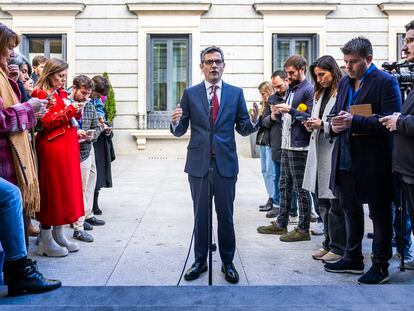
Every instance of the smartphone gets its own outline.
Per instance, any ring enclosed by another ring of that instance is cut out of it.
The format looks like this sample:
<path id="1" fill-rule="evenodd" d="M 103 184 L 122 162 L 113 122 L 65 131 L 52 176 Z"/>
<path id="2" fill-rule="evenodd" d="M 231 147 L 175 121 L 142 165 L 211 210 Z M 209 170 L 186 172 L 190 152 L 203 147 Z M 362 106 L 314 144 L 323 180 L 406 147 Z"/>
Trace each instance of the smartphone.
<path id="1" fill-rule="evenodd" d="M 310 118 L 300 115 L 298 116 L 297 117 L 296 115 L 295 120 L 297 120 L 302 122 L 307 120 Z"/>
<path id="2" fill-rule="evenodd" d="M 92 136 L 95 132 L 96 131 L 91 129 L 87 131 L 86 132 L 87 136 Z"/>
<path id="3" fill-rule="evenodd" d="M 384 116 L 385 115 L 377 114 L 373 114 L 372 116 L 374 117 L 383 118 Z"/>
<path id="4" fill-rule="evenodd" d="M 326 117 L 328 121 L 333 118 L 339 115 L 337 114 L 330 114 L 326 115 Z"/>

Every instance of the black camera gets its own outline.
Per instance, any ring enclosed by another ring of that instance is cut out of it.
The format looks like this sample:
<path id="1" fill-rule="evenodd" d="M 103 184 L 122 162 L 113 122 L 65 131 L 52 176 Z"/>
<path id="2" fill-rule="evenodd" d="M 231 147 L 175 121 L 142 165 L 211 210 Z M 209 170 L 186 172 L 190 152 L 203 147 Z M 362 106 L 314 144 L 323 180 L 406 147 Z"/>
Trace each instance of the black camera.
<path id="1" fill-rule="evenodd" d="M 392 63 L 384 62 L 382 65 L 382 69 L 383 67 L 384 71 L 390 74 L 396 78 L 399 84 L 401 89 L 412 89 L 412 88 L 414 84 L 414 63 L 411 63 L 407 61 L 402 61 L 398 62 L 394 62 Z"/>

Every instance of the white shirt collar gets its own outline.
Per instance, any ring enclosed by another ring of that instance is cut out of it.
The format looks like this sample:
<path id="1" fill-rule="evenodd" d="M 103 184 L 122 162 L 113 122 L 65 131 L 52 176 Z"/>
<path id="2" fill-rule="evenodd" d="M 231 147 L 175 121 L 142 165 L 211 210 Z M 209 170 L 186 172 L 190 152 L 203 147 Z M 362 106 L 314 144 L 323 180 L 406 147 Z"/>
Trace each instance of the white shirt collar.
<path id="1" fill-rule="evenodd" d="M 211 87 L 213 84 L 209 82 L 206 80 L 204 80 L 205 86 L 207 91 L 211 90 Z M 217 85 L 219 89 L 222 89 L 222 81 L 221 79 L 218 83 L 214 84 L 215 85 Z"/>

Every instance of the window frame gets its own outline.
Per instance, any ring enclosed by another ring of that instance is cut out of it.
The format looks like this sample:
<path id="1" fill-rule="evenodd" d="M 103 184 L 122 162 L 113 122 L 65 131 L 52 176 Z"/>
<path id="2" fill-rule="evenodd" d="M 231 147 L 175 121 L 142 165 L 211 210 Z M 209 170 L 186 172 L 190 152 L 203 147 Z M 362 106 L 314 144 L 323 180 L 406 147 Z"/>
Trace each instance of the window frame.
<path id="1" fill-rule="evenodd" d="M 302 41 L 306 40 L 310 43 L 308 48 L 308 52 L 310 56 L 310 59 L 306 59 L 309 65 L 315 61 L 319 56 L 319 52 L 320 48 L 319 46 L 320 42 L 319 38 L 319 34 L 315 33 L 305 33 L 301 34 L 295 33 L 272 33 L 272 66 L 273 72 L 276 70 L 283 70 L 283 68 L 277 68 L 277 56 L 278 58 L 277 50 L 277 46 L 278 40 L 283 39 L 289 39 L 290 48 L 289 55 L 293 55 L 292 50 L 295 50 L 294 42 L 300 40 Z"/>
<path id="2" fill-rule="evenodd" d="M 33 33 L 26 33 L 21 35 L 22 40 L 21 41 L 21 52 L 30 62 L 29 55 L 29 46 L 30 48 L 29 40 L 32 39 L 45 39 L 45 49 L 44 56 L 50 59 L 50 40 L 52 39 L 61 38 L 62 42 L 62 60 L 66 62 L 67 62 L 67 34 L 65 33 L 53 33 L 47 34 L 43 33 L 39 34 Z"/>
<path id="3" fill-rule="evenodd" d="M 173 96 L 171 84 L 173 71 L 172 61 L 173 55 L 173 45 L 174 39 L 186 41 L 187 47 L 187 76 L 186 87 L 189 87 L 192 83 L 192 34 L 185 34 L 147 33 L 147 43 L 146 76 L 147 74 L 146 101 L 147 128 L 151 128 L 150 123 L 158 120 L 158 122 L 165 123 L 161 128 L 165 128 L 169 120 L 170 114 L 174 110 L 176 103 L 173 103 Z M 154 42 L 165 40 L 167 44 L 167 110 L 165 111 L 154 110 L 154 97 L 153 74 L 154 64 L 152 60 L 153 58 L 153 52 Z M 166 122 L 165 122 L 161 119 L 166 119 Z"/>

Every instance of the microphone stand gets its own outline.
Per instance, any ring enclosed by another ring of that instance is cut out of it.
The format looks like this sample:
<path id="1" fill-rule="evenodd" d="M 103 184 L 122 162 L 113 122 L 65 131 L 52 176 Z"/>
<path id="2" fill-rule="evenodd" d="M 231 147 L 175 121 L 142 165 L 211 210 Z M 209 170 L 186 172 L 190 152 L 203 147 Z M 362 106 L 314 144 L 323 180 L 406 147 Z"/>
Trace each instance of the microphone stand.
<path id="1" fill-rule="evenodd" d="M 213 164 L 214 166 L 213 141 L 213 131 L 214 127 L 213 118 L 213 102 L 211 97 L 209 105 L 209 115 L 210 131 L 209 140 L 209 156 L 208 185 L 208 258 L 208 283 L 210 287 L 212 284 L 212 261 L 213 253 L 216 249 L 216 245 L 212 242 L 213 232 L 213 228 L 212 224 L 213 218 L 213 199 L 214 179 Z"/>

